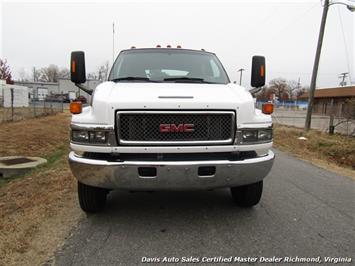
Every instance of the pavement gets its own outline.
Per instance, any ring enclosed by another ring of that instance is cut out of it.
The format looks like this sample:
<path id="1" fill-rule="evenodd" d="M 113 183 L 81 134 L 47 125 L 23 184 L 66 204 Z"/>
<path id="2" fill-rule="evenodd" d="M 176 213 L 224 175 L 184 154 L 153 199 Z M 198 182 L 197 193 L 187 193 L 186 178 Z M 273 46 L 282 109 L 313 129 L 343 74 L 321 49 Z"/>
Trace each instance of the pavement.
<path id="1" fill-rule="evenodd" d="M 319 257 L 324 264 L 325 257 L 338 258 L 352 258 L 353 263 L 355 259 L 355 181 L 351 179 L 317 167 L 276 150 L 276 159 L 272 170 L 264 182 L 264 190 L 261 202 L 252 209 L 237 208 L 233 203 L 228 189 L 192 192 L 176 192 L 132 193 L 121 191 L 110 193 L 106 210 L 102 213 L 88 216 L 73 230 L 72 234 L 61 249 L 55 255 L 55 265 L 134 265 L 141 264 L 142 260 L 163 260 L 166 255 L 173 262 L 169 265 L 182 265 L 181 260 L 199 260 L 192 265 L 201 265 L 203 258 L 219 260 L 238 257 L 247 260 L 256 257 L 258 265 L 263 258 L 270 258 L 270 265 L 274 265 L 278 257 L 282 258 L 280 265 L 285 264 L 285 256 L 294 259 Z M 226 261 L 217 265 L 229 265 L 231 264 Z M 216 265 L 211 261 L 202 265 Z M 155 262 L 145 264 L 156 265 L 159 263 Z"/>

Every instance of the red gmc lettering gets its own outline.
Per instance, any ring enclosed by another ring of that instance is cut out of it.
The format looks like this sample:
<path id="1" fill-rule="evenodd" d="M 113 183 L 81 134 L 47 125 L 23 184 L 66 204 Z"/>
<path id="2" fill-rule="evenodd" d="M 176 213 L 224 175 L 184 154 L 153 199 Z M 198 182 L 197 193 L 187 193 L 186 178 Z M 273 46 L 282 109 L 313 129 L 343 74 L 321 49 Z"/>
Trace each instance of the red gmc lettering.
<path id="1" fill-rule="evenodd" d="M 159 130 L 161 133 L 174 132 L 193 132 L 194 130 L 194 124 L 177 124 L 179 125 L 173 124 L 160 124 L 159 129 Z"/>

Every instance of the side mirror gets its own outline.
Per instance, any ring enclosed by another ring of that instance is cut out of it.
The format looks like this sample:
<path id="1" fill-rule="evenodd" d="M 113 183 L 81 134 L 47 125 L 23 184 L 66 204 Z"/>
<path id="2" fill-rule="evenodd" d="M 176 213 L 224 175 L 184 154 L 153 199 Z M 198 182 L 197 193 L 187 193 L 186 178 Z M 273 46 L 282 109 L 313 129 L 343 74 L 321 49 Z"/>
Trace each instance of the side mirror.
<path id="1" fill-rule="evenodd" d="M 85 55 L 83 51 L 75 51 L 71 53 L 70 71 L 71 75 L 71 81 L 76 84 L 81 84 L 86 82 L 85 60 Z"/>
<path id="2" fill-rule="evenodd" d="M 255 88 L 257 88 L 261 87 L 265 85 L 265 57 L 263 56 L 253 56 L 252 61 L 251 86 Z"/>

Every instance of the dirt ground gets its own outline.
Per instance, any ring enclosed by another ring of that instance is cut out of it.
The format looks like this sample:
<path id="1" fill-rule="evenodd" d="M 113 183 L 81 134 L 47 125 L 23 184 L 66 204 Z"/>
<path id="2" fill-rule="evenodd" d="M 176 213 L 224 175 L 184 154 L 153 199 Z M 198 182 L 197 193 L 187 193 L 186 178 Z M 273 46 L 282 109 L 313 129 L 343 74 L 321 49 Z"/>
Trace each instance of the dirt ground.
<path id="1" fill-rule="evenodd" d="M 78 206 L 76 196 L 76 182 L 69 169 L 67 161 L 69 125 L 70 114 L 61 114 L 50 116 L 10 123 L 3 123 L 0 127 L 0 156 L 17 155 L 38 156 L 46 158 L 48 162 L 45 166 L 41 167 L 22 177 L 0 185 L 0 265 L 40 265 L 46 262 L 67 236 L 70 230 L 78 221 L 83 214 Z"/>
<path id="2" fill-rule="evenodd" d="M 274 147 L 292 154 L 303 160 L 308 161 L 316 165 L 329 170 L 355 179 L 355 137 L 342 135 L 338 134 L 330 135 L 326 133 L 315 130 L 311 130 L 305 134 L 303 129 L 277 124 L 274 127 Z M 299 139 L 299 137 L 303 137 L 307 139 Z"/>

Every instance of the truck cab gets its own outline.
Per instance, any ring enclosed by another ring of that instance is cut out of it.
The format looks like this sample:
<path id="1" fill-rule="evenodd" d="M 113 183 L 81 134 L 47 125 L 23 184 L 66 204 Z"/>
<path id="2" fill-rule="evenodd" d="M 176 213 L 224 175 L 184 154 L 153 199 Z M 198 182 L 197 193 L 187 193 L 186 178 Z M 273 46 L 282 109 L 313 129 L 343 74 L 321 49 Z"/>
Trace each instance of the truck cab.
<path id="1" fill-rule="evenodd" d="M 231 82 L 223 66 L 215 54 L 208 51 L 177 48 L 134 48 L 121 51 L 113 65 L 107 81 L 100 84 L 91 93 L 91 104 L 84 108 L 80 102 L 73 102 L 70 107 L 72 112 L 69 162 L 72 171 L 78 182 L 78 192 L 80 207 L 87 212 L 97 212 L 103 210 L 108 193 L 115 189 L 123 189 L 133 191 L 176 190 L 199 190 L 219 188 L 230 188 L 232 197 L 238 206 L 251 207 L 259 202 L 262 194 L 263 180 L 269 172 L 273 164 L 274 154 L 271 150 L 273 137 L 271 113 L 273 104 L 266 104 L 261 110 L 254 108 L 254 101 L 250 90 Z M 72 52 L 71 61 L 71 80 L 79 87 L 88 92 L 81 84 L 86 81 L 84 52 Z M 254 55 L 252 65 L 252 74 L 251 83 L 254 90 L 265 84 L 265 57 Z"/>

